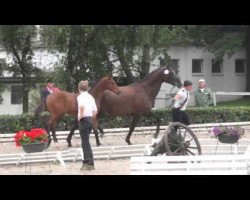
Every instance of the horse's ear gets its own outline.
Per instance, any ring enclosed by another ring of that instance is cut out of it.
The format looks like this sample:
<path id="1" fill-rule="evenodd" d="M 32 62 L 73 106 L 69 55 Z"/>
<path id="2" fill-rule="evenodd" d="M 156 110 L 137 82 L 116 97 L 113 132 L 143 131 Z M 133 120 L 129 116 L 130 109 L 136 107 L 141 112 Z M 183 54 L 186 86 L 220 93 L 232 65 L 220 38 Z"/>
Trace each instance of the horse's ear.
<path id="1" fill-rule="evenodd" d="M 112 74 L 110 74 L 109 77 L 109 79 L 112 78 Z"/>

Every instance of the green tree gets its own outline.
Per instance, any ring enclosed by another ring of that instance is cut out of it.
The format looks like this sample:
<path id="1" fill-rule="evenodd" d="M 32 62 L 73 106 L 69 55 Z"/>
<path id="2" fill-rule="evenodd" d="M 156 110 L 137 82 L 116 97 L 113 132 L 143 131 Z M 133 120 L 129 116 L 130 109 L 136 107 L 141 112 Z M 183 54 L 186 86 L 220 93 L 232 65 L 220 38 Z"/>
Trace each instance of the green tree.
<path id="1" fill-rule="evenodd" d="M 34 50 L 34 42 L 36 38 L 37 34 L 36 27 L 35 25 L 0 25 L 0 44 L 6 51 L 9 56 L 10 54 L 13 60 L 9 65 L 3 69 L 12 73 L 14 77 L 22 77 L 23 91 L 23 113 L 28 112 L 28 99 L 29 89 L 32 84 L 32 75 L 37 74 L 40 70 L 33 64 L 32 59 L 34 55 L 33 48 Z"/>
<path id="2" fill-rule="evenodd" d="M 184 44 L 187 42 L 185 37 L 186 31 L 185 27 L 180 25 L 176 26 L 160 25 L 112 25 L 104 27 L 106 28 L 103 31 L 101 42 L 106 48 L 108 55 L 113 55 L 113 61 L 119 61 L 120 65 L 117 71 L 125 75 L 129 84 L 135 81 L 135 75 L 138 75 L 140 79 L 144 78 L 148 74 L 153 60 L 154 60 L 161 54 L 165 60 L 168 58 L 167 51 L 172 45 L 180 44 Z M 114 68 L 110 60 L 106 61 L 111 64 L 111 68 Z"/>
<path id="3" fill-rule="evenodd" d="M 62 70 L 56 69 L 60 71 L 60 77 L 57 77 L 57 79 L 65 80 L 67 84 L 66 90 L 70 92 L 77 90 L 77 85 L 79 81 L 87 78 L 92 80 L 102 76 L 107 72 L 107 65 L 104 65 L 105 60 L 102 51 L 103 48 L 98 41 L 100 32 L 103 27 L 102 26 L 82 25 L 58 25 L 54 26 L 42 26 L 40 31 L 43 44 L 49 51 L 55 54 L 59 52 L 62 56 L 60 66 L 64 67 Z"/>

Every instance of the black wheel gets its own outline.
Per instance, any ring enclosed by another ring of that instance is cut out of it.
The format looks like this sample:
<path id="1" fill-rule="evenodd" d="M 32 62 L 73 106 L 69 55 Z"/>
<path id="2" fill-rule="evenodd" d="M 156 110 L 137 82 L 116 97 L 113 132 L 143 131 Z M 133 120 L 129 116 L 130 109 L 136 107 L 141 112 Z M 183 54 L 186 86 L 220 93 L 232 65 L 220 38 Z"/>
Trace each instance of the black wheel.
<path id="1" fill-rule="evenodd" d="M 183 124 L 179 122 L 172 122 L 165 131 L 163 136 L 159 143 L 155 145 L 155 148 L 152 153 L 151 156 L 156 156 L 156 155 L 165 153 L 168 155 L 201 155 L 202 153 L 201 147 L 196 135 L 194 133 L 190 128 Z"/>

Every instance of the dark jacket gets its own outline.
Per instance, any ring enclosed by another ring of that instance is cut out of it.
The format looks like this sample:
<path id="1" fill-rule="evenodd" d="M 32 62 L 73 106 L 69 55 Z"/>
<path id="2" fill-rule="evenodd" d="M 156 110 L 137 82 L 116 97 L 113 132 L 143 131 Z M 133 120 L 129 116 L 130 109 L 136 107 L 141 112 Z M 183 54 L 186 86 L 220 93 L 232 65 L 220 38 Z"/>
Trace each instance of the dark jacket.
<path id="1" fill-rule="evenodd" d="M 46 87 L 42 89 L 41 92 L 41 99 L 43 99 L 47 97 L 50 93 L 48 89 Z"/>

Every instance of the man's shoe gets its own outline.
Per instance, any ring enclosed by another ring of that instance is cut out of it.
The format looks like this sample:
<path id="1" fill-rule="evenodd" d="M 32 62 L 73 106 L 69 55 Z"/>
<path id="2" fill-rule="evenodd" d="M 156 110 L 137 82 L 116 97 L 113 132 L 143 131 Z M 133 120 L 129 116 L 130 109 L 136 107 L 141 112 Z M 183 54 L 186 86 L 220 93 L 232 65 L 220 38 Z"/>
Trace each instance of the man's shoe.
<path id="1" fill-rule="evenodd" d="M 80 169 L 81 171 L 84 170 L 95 170 L 95 169 L 94 165 L 85 164 L 84 163 Z"/>
<path id="2" fill-rule="evenodd" d="M 87 170 L 95 170 L 95 166 L 93 165 L 88 165 L 86 166 Z"/>

